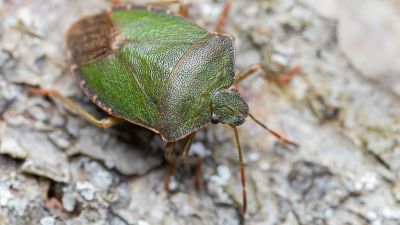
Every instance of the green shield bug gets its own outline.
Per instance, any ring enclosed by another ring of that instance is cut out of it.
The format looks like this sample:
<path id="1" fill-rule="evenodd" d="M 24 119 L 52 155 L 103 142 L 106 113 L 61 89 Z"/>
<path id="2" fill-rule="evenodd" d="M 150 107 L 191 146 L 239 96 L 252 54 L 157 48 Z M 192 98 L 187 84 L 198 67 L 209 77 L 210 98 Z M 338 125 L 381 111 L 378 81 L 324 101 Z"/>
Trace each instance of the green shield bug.
<path id="1" fill-rule="evenodd" d="M 165 151 L 166 158 L 171 162 L 175 160 L 172 153 L 176 142 L 183 139 L 186 143 L 179 153 L 181 160 L 186 157 L 196 131 L 212 123 L 222 123 L 230 125 L 233 129 L 239 156 L 242 185 L 243 206 L 241 210 L 246 211 L 245 175 L 237 127 L 248 117 L 280 139 L 283 143 L 294 144 L 256 119 L 249 112 L 249 108 L 238 92 L 236 84 L 263 67 L 257 64 L 235 76 L 235 48 L 233 38 L 228 35 L 206 30 L 184 18 L 187 8 L 181 3 L 180 15 L 162 9 L 149 6 L 117 6 L 96 15 L 84 17 L 72 25 L 66 35 L 66 44 L 70 71 L 85 94 L 99 107 L 107 113 L 110 117 L 99 120 L 53 89 L 31 91 L 40 94 L 47 94 L 58 98 L 70 109 L 97 126 L 106 128 L 125 121 L 139 125 L 158 133 L 167 144 Z M 229 5 L 227 3 L 217 25 L 219 31 Z"/>

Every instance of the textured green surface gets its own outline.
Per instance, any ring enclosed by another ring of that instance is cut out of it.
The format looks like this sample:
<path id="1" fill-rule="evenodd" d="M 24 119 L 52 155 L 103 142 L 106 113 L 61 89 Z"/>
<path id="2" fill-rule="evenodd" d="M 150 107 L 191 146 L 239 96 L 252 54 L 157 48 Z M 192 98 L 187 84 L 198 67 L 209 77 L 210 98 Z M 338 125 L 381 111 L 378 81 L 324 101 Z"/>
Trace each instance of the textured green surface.
<path id="1" fill-rule="evenodd" d="M 211 34 L 187 20 L 160 12 L 134 9 L 113 11 L 111 15 L 112 20 L 120 34 L 121 41 L 114 53 L 80 67 L 79 71 L 82 78 L 86 83 L 90 91 L 96 94 L 99 101 L 106 107 L 112 109 L 114 115 L 119 116 L 137 124 L 147 127 L 159 132 L 165 140 L 172 141 L 182 138 L 194 131 L 206 125 L 210 122 L 213 106 L 212 100 L 215 93 L 227 89 L 232 85 L 234 77 L 234 47 L 231 39 L 225 35 Z M 238 107 L 248 107 L 243 101 Z"/>
<path id="2" fill-rule="evenodd" d="M 243 101 L 238 92 L 230 91 L 222 91 L 216 93 L 213 98 L 212 103 L 213 101 L 214 112 L 219 118 L 220 122 L 230 124 L 237 126 L 241 125 L 244 121 L 248 114 L 248 107 L 247 103 Z"/>
<path id="3" fill-rule="evenodd" d="M 136 9 L 134 10 L 117 10 L 112 12 L 111 17 L 113 22 L 119 29 L 123 37 L 127 38 L 132 41 L 143 41 L 148 42 L 154 41 L 159 42 L 166 41 L 193 42 L 203 37 L 208 34 L 205 30 L 185 19 L 160 12 L 142 9 Z"/>

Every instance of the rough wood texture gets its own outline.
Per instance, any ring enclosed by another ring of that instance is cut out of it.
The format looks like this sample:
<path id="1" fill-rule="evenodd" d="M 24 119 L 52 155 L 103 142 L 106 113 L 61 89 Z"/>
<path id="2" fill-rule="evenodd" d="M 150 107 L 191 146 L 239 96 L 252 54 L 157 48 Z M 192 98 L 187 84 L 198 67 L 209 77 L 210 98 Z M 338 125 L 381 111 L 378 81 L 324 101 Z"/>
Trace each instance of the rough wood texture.
<path id="1" fill-rule="evenodd" d="M 400 70 L 398 65 L 400 30 L 396 21 L 400 20 L 398 3 L 394 1 L 335 1 L 291 0 L 234 0 L 225 31 L 236 37 L 237 50 L 237 68 L 241 70 L 258 61 L 269 66 L 271 72 L 265 79 L 260 75 L 250 78 L 240 85 L 240 91 L 249 102 L 250 112 L 301 145 L 298 149 L 285 147 L 250 120 L 239 128 L 246 164 L 249 203 L 246 224 L 400 224 L 400 115 L 399 92 Z M 8 0 L 0 2 L 0 224 L 110 224 L 114 225 L 141 224 L 244 224 L 237 206 L 241 198 L 239 170 L 232 130 L 223 126 L 212 126 L 197 135 L 191 152 L 204 158 L 201 191 L 196 191 L 193 184 L 193 167 L 181 166 L 171 181 L 172 194 L 168 196 L 163 189 L 163 178 L 166 172 L 166 165 L 162 150 L 164 145 L 159 137 L 146 130 L 128 125 L 106 130 L 94 127 L 67 111 L 55 101 L 39 96 L 29 96 L 25 86 L 55 87 L 101 117 L 105 116 L 84 97 L 67 71 L 66 57 L 63 45 L 64 33 L 72 23 L 82 16 L 100 12 L 109 4 L 102 0 L 80 1 L 19 1 Z M 211 28 L 223 6 L 222 2 L 204 0 L 191 3 L 190 16 L 199 24 Z M 284 74 L 297 66 L 301 66 L 301 73 L 285 87 L 280 87 L 271 81 L 274 76 Z M 377 50 L 367 53 L 373 46 L 382 46 Z"/>

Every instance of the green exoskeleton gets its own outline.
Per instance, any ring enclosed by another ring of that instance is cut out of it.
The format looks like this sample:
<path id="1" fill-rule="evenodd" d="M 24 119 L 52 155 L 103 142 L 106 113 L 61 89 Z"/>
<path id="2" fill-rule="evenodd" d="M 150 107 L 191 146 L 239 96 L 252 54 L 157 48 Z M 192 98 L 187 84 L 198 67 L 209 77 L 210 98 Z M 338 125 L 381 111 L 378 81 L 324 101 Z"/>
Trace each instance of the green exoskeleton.
<path id="1" fill-rule="evenodd" d="M 72 25 L 66 35 L 66 45 L 70 70 L 85 94 L 99 107 L 111 116 L 110 117 L 99 120 L 53 89 L 36 91 L 61 99 L 72 111 L 76 112 L 97 126 L 105 128 L 126 121 L 142 126 L 160 134 L 167 143 L 165 153 L 168 160 L 173 161 L 172 153 L 176 142 L 184 138 L 186 143 L 180 151 L 180 157 L 185 159 L 196 131 L 212 123 L 222 123 L 230 125 L 233 129 L 238 150 L 241 170 L 243 197 L 243 212 L 246 208 L 245 177 L 238 133 L 236 127 L 242 124 L 249 117 L 272 133 L 285 143 L 292 143 L 257 120 L 249 112 L 249 108 L 235 87 L 237 83 L 262 67 L 258 64 L 235 76 L 235 48 L 233 39 L 229 35 L 207 31 L 181 16 L 188 10 L 181 4 L 180 16 L 168 11 L 148 6 L 129 6 L 120 7 L 116 6 L 96 15 L 84 17 Z"/>

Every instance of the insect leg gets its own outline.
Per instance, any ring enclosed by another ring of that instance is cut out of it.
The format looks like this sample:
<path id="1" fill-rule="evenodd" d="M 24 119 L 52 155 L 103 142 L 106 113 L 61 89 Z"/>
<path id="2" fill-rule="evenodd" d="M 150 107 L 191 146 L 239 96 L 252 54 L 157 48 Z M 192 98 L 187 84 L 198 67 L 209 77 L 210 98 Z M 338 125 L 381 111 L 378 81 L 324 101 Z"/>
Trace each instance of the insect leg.
<path id="1" fill-rule="evenodd" d="M 100 120 L 96 118 L 88 112 L 83 109 L 67 97 L 66 97 L 54 89 L 37 89 L 29 88 L 28 91 L 29 93 L 34 94 L 44 95 L 54 97 L 58 99 L 65 105 L 67 109 L 75 113 L 76 113 L 91 123 L 98 127 L 103 128 L 108 128 L 112 126 L 116 125 L 124 121 L 125 120 L 115 117 L 112 116 L 101 119 Z"/>
<path id="2" fill-rule="evenodd" d="M 167 142 L 164 152 L 164 155 L 167 160 L 168 164 L 168 167 L 167 172 L 164 178 L 164 188 L 168 193 L 169 189 L 170 177 L 172 176 L 175 170 L 177 160 L 175 156 L 173 155 L 174 149 L 176 142 Z"/>
<path id="3" fill-rule="evenodd" d="M 261 64 L 257 63 L 258 64 L 255 64 L 245 70 L 241 72 L 237 75 L 236 74 L 234 84 L 237 84 L 251 75 L 256 74 L 254 73 L 260 70 L 262 70 L 265 74 L 266 72 L 265 70 Z"/>
<path id="4" fill-rule="evenodd" d="M 215 31 L 221 33 L 224 31 L 225 22 L 228 15 L 229 9 L 230 11 L 231 4 L 231 0 L 227 0 L 224 5 L 224 6 L 217 19 L 215 26 Z"/>
<path id="5" fill-rule="evenodd" d="M 194 185 L 197 190 L 201 189 L 200 188 L 201 181 L 201 177 L 202 159 L 199 157 L 194 157 L 188 158 L 188 154 L 191 146 L 193 142 L 195 135 L 195 131 L 193 134 L 192 132 L 189 136 L 185 138 L 185 141 L 183 146 L 179 154 L 179 160 L 187 164 L 194 164 L 195 170 L 195 174 Z"/>
<path id="6" fill-rule="evenodd" d="M 261 70 L 265 75 L 266 76 L 272 80 L 277 84 L 280 86 L 283 86 L 287 84 L 294 76 L 300 72 L 300 66 L 296 65 L 291 68 L 284 74 L 280 76 L 278 76 L 275 72 L 268 68 L 258 63 L 253 65 L 245 70 L 239 73 L 235 78 L 234 84 L 236 84 L 245 79 L 251 75 L 255 74 L 257 71 Z"/>
<path id="7" fill-rule="evenodd" d="M 202 164 L 203 162 L 201 158 L 197 158 L 197 161 L 195 163 L 195 176 L 194 185 L 197 190 L 200 190 L 202 174 Z"/>
<path id="8" fill-rule="evenodd" d="M 301 67 L 298 65 L 294 65 L 296 66 L 291 67 L 286 73 L 282 75 L 277 78 L 275 75 L 274 80 L 279 86 L 284 86 L 288 84 L 293 77 L 301 72 Z"/>
<path id="9" fill-rule="evenodd" d="M 195 176 L 194 185 L 196 189 L 200 189 L 200 185 L 201 171 L 202 160 L 198 157 L 194 157 L 188 158 L 187 156 L 196 133 L 192 133 L 183 140 L 184 142 L 179 152 L 179 157 L 177 157 L 174 153 L 174 149 L 176 142 L 168 142 L 165 148 L 164 155 L 168 162 L 168 168 L 166 176 L 164 180 L 164 187 L 167 192 L 169 189 L 169 181 L 177 165 L 182 162 L 185 163 L 190 164 L 194 164 L 195 166 Z"/>
<path id="10" fill-rule="evenodd" d="M 243 159 L 242 154 L 239 137 L 237 129 L 235 126 L 230 126 L 232 127 L 234 131 L 235 139 L 237 147 L 239 160 L 240 166 L 240 171 L 242 187 L 242 199 L 243 203 L 242 210 L 243 214 L 245 214 L 247 207 L 247 199 L 246 184 L 246 180 L 245 176 Z"/>
<path id="11" fill-rule="evenodd" d="M 193 142 L 195 135 L 195 131 L 185 138 L 185 142 L 182 149 L 179 154 L 179 159 L 184 162 L 188 159 L 188 154 L 191 146 Z"/>
<path id="12" fill-rule="evenodd" d="M 291 145 L 295 147 L 299 147 L 299 145 L 294 142 L 289 140 L 283 135 L 278 132 L 273 130 L 266 125 L 264 124 L 253 116 L 253 115 L 249 113 L 249 117 L 255 122 L 262 127 L 268 131 L 282 142 L 282 143 Z"/>
<path id="13" fill-rule="evenodd" d="M 183 0 L 178 0 L 179 8 L 178 14 L 182 16 L 183 17 L 187 18 L 188 16 L 188 4 Z"/>
<path id="14" fill-rule="evenodd" d="M 167 142 L 164 152 L 164 155 L 167 160 L 169 163 L 173 163 L 175 164 L 177 160 L 178 159 L 174 156 L 173 152 L 174 154 L 174 147 L 176 143 L 177 142 Z"/>

